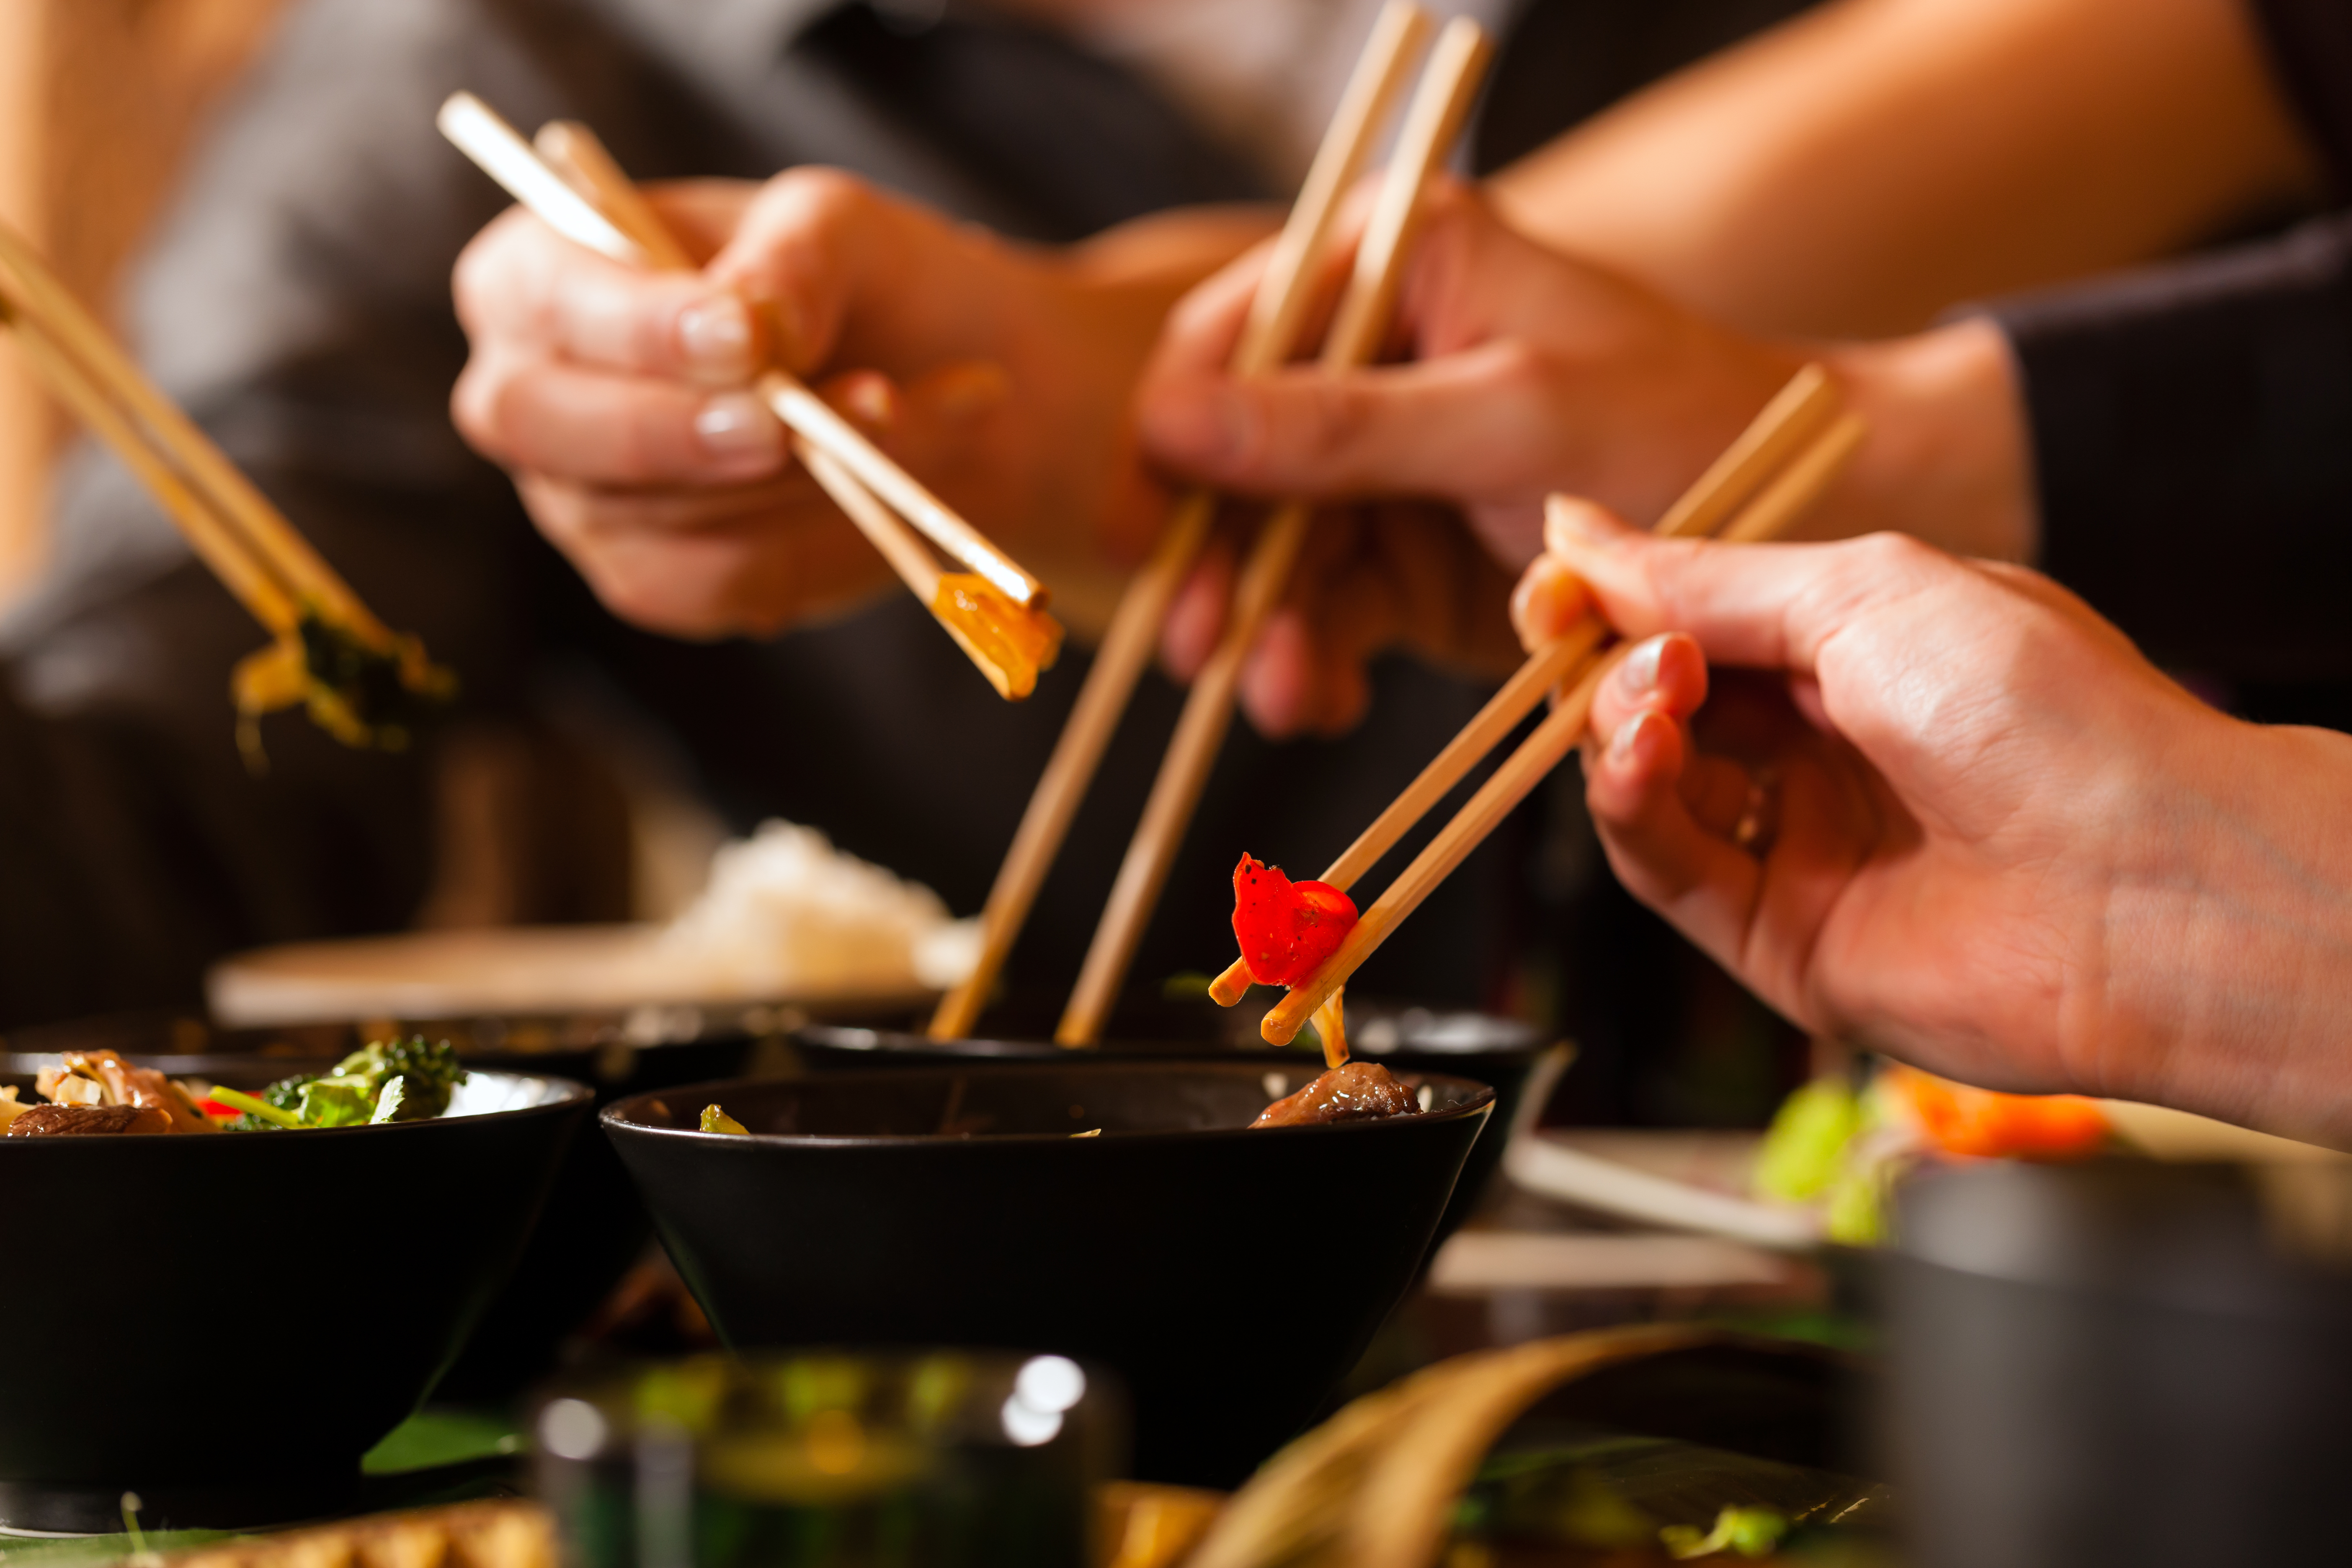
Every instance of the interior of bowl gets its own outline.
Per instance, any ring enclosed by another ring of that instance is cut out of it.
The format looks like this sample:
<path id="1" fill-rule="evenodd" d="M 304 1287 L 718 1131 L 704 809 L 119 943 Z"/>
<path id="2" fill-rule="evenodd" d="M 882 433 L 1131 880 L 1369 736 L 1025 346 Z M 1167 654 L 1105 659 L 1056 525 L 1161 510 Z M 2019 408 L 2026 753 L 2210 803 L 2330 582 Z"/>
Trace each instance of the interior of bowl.
<path id="1" fill-rule="evenodd" d="M 640 1097 L 616 1104 L 607 1115 L 621 1124 L 675 1131 L 696 1131 L 703 1106 L 718 1102 L 752 1135 L 820 1139 L 920 1139 L 1031 1136 L 1062 1138 L 1099 1130 L 1104 1136 L 1242 1131 L 1272 1101 L 1302 1088 L 1320 1067 L 1271 1068 L 1202 1065 L 1000 1068 L 979 1073 L 943 1069 L 715 1084 Z M 1485 1085 L 1435 1075 L 1403 1074 L 1401 1079 L 1418 1091 L 1424 1114 L 1462 1114 L 1490 1102 L 1494 1092 Z"/>

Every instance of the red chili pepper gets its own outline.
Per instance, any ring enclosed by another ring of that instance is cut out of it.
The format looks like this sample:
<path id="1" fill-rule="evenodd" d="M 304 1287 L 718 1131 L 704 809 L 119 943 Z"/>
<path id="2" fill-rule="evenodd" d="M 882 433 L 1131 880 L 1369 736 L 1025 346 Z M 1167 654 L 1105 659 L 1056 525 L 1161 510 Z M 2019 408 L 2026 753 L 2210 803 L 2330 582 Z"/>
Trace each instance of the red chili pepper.
<path id="1" fill-rule="evenodd" d="M 1254 979 L 1262 984 L 1294 986 L 1306 981 L 1339 946 L 1358 921 L 1358 911 L 1346 893 L 1321 881 L 1291 881 L 1279 868 L 1267 866 L 1244 853 L 1234 875 L 1235 903 L 1233 923 L 1244 963 Z"/>
<path id="2" fill-rule="evenodd" d="M 208 1119 L 222 1120 L 233 1120 L 245 1113 L 238 1109 L 215 1100 L 208 1096 L 196 1101 L 196 1109 Z"/>

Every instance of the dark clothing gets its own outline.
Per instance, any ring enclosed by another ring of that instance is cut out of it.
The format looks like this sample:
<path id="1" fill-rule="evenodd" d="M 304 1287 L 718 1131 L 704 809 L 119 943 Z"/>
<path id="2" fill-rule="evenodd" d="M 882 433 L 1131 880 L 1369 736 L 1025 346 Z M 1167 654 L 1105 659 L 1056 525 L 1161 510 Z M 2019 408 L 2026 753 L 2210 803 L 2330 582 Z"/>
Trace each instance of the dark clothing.
<path id="1" fill-rule="evenodd" d="M 464 720 L 522 725 L 561 689 L 656 733 L 738 830 L 772 814 L 822 826 L 846 848 L 934 886 L 959 912 L 977 909 L 1088 662 L 1074 648 L 1025 706 L 1001 703 L 919 607 L 897 595 L 845 620 L 761 642 L 688 645 L 632 631 L 605 614 L 527 521 L 506 478 L 457 440 L 446 403 L 466 353 L 447 294 L 455 256 L 507 199 L 433 131 L 442 97 L 468 87 L 526 128 L 562 115 L 592 123 L 636 176 L 764 175 L 798 162 L 831 163 L 1018 237 L 1063 241 L 1171 205 L 1271 196 L 1234 154 L 1209 144 L 1145 86 L 1053 37 L 961 7 L 910 31 L 901 13 L 815 0 L 304 0 L 221 119 L 137 275 L 131 321 L 140 357 L 393 626 L 415 631 L 464 681 Z M 0 1024 L 195 999 L 204 965 L 225 952 L 258 943 L 403 928 L 425 893 L 433 853 L 435 747 L 399 756 L 346 752 L 292 717 L 268 723 L 268 777 L 247 778 L 233 744 L 227 670 L 263 638 L 112 460 L 85 447 L 60 476 L 56 565 L 0 635 Z M 1140 984 L 1229 959 L 1227 872 L 1241 849 L 1307 870 L 1331 857 L 1475 709 L 1479 690 L 1396 659 L 1379 669 L 1370 720 L 1346 740 L 1271 746 L 1235 728 L 1132 973 Z M 1171 727 L 1180 695 L 1154 676 L 1141 689 L 1009 970 L 1014 984 L 1067 984 Z M 1502 918 L 1514 878 L 1499 842 L 1459 872 L 1366 971 L 1367 984 L 1441 1003 L 1480 1000 L 1505 964 Z M 1546 136 L 1592 106 L 1607 78 L 1554 94 L 1540 62 L 1505 49 L 1511 137 Z M 1710 0 L 1627 0 L 1622 10 L 1712 18 Z M 1594 8 L 1587 0 L 1533 0 L 1528 16 Z M 1637 31 L 1654 53 L 1672 29 L 1652 16 Z M 1677 65 L 1714 39 L 1694 26 Z"/>
<path id="2" fill-rule="evenodd" d="M 2352 219 L 2332 218 L 2258 246 L 1997 310 L 2022 370 L 2042 522 L 2042 567 L 2124 628 L 2158 662 L 2244 682 L 2299 679 L 2352 682 L 2352 626 L 2343 598 L 2352 581 Z"/>
<path id="3" fill-rule="evenodd" d="M 2223 679 L 2242 698 L 2284 680 L 2302 683 L 2302 695 L 2275 715 L 2343 723 L 2352 711 L 2326 689 L 2352 682 L 2352 626 L 2341 601 L 2352 575 L 2352 216 L 2332 216 L 2251 245 L 2001 304 L 1993 312 L 2014 345 L 2027 406 L 2042 529 L 2042 566 L 2125 629 L 2159 663 Z M 2352 10 L 2336 0 L 2259 0 L 2255 6 L 2277 74 L 2342 194 L 2352 194 Z"/>

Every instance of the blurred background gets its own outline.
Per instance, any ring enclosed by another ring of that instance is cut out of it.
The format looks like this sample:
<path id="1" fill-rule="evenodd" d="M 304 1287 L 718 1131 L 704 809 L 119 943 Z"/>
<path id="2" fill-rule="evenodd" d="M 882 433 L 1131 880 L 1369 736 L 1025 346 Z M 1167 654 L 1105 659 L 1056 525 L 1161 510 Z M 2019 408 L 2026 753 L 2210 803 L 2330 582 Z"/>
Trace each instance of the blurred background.
<path id="1" fill-rule="evenodd" d="M 160 205 L 169 199 L 194 128 L 226 89 L 281 8 L 281 0 L 0 0 L 0 216 L 40 247 L 79 298 L 110 300 L 121 269 Z M 42 498 L 50 460 L 66 437 L 62 421 L 8 348 L 0 348 L 0 603 L 19 593 L 42 559 Z"/>

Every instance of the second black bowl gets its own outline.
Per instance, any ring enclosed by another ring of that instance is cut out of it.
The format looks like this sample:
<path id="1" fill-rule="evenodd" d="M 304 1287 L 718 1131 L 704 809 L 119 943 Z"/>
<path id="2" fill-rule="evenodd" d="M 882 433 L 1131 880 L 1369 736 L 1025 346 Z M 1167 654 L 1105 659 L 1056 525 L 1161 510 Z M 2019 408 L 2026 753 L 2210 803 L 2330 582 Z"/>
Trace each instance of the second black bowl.
<path id="1" fill-rule="evenodd" d="M 792 1032 L 791 1040 L 804 1066 L 815 1071 L 1050 1063 L 1078 1067 L 1124 1062 L 1243 1061 L 1290 1074 L 1320 1070 L 1319 1048 L 1308 1034 L 1286 1048 L 1265 1045 L 1257 1036 L 1258 1021 L 1280 992 L 1259 986 L 1236 1008 L 1220 1008 L 1204 999 L 1129 998 L 1111 1017 L 1102 1046 L 1074 1050 L 1053 1043 L 1054 1014 L 1042 1005 L 1017 1000 L 990 1011 L 991 1032 L 965 1039 L 937 1041 L 918 1031 L 814 1023 Z M 1461 1226 L 1497 1175 L 1509 1131 L 1533 1099 L 1548 1096 L 1570 1054 L 1531 1025 L 1499 1016 L 1351 997 L 1347 1007 L 1352 1053 L 1400 1073 L 1454 1075 L 1486 1084 L 1496 1090 L 1493 1133 L 1475 1145 L 1435 1236 L 1441 1242 Z"/>
<path id="2" fill-rule="evenodd" d="M 1109 1065 L 919 1070 L 712 1085 L 621 1100 L 601 1118 L 646 1199 L 672 1258 L 723 1337 L 739 1348 L 835 1342 L 961 1344 L 1058 1352 L 1108 1364 L 1127 1381 L 1135 1413 L 1137 1473 L 1150 1479 L 1231 1486 L 1300 1427 L 1336 1388 L 1415 1275 L 1464 1163 L 1493 1110 L 1492 1090 L 1460 1079 L 1414 1076 L 1428 1110 L 1391 1120 L 1254 1131 L 1246 1125 L 1277 1089 L 1256 1064 Z M 701 1106 L 718 1100 L 752 1136 L 696 1131 Z"/>

